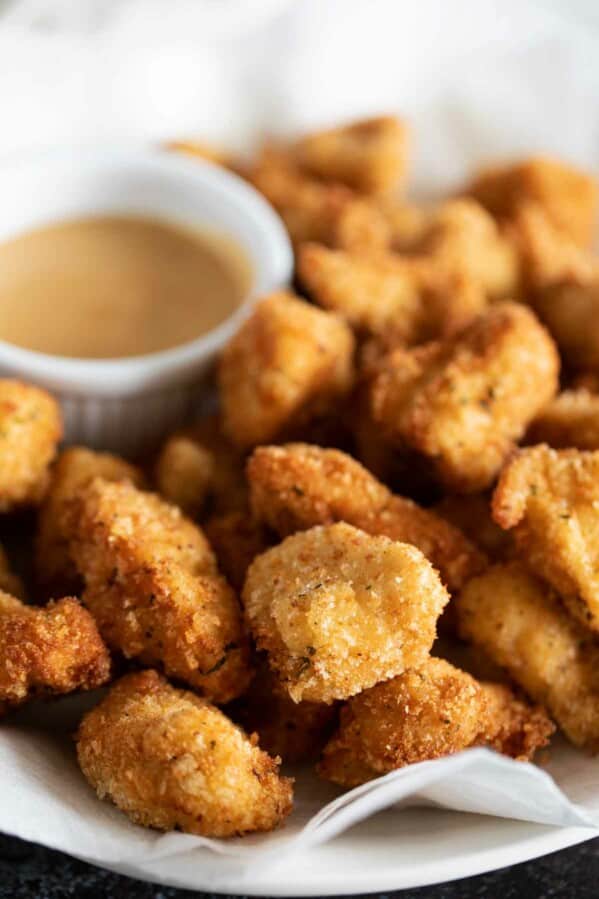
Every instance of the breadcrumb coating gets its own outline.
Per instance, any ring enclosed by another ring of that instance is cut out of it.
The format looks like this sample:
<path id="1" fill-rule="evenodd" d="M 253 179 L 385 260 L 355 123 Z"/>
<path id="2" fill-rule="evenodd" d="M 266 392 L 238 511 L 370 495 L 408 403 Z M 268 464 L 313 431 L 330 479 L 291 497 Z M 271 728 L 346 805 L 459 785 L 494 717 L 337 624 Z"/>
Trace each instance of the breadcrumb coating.
<path id="1" fill-rule="evenodd" d="M 436 621 L 449 597 L 432 566 L 417 548 L 381 537 L 373 537 L 343 522 L 328 526 L 316 527 L 292 536 L 255 559 L 248 572 L 243 592 L 246 615 L 258 648 L 268 653 L 270 665 L 294 701 L 330 702 L 353 695 L 422 661 L 434 642 Z"/>
<path id="2" fill-rule="evenodd" d="M 303 444 L 288 444 L 284 446 L 257 447 L 249 461 L 247 470 L 254 515 L 283 536 L 318 525 L 344 521 L 372 535 L 385 536 L 397 541 L 414 544 L 440 572 L 442 579 L 450 590 L 459 589 L 466 580 L 485 566 L 485 558 L 459 530 L 431 511 L 422 508 L 407 498 L 395 496 L 359 463 L 350 456 L 339 451 Z"/>
<path id="3" fill-rule="evenodd" d="M 390 354 L 371 384 L 371 404 L 373 417 L 397 445 L 409 447 L 426 457 L 445 488 L 456 492 L 477 492 L 490 486 L 514 445 L 523 435 L 528 425 L 557 392 L 559 357 L 553 341 L 529 309 L 514 303 L 500 303 L 493 306 L 455 337 L 409 350 L 397 349 Z"/>
<path id="4" fill-rule="evenodd" d="M 493 516 L 503 528 L 512 530 L 517 549 L 532 570 L 547 581 L 557 590 L 573 615 L 594 630 L 599 630 L 599 451 L 587 452 L 574 449 L 554 450 L 542 444 L 518 452 L 503 470 L 493 497 Z"/>
<path id="5" fill-rule="evenodd" d="M 248 733 L 257 732 L 261 748 L 271 755 L 281 757 L 285 763 L 295 764 L 317 759 L 334 726 L 337 715 L 337 706 L 304 701 L 294 702 L 268 666 L 266 660 L 262 660 L 258 666 L 256 675 L 247 693 L 233 704 L 229 710 L 233 718 L 241 724 Z"/>
<path id="6" fill-rule="evenodd" d="M 105 699 L 84 717 L 77 736 L 78 760 L 83 773 L 100 798 L 110 800 L 136 823 L 164 831 L 177 830 L 209 837 L 230 837 L 247 833 L 272 830 L 282 822 L 292 808 L 292 780 L 278 776 L 278 762 L 259 749 L 254 737 L 248 737 L 214 706 L 192 693 L 171 687 L 156 671 L 148 670 L 124 677 L 113 686 Z"/>
<path id="7" fill-rule="evenodd" d="M 249 172 L 249 179 L 279 213 L 296 248 L 305 241 L 314 241 L 329 246 L 373 252 L 386 248 L 390 241 L 390 227 L 384 213 L 372 202 L 355 194 L 347 188 L 336 183 L 324 183 L 309 177 L 299 169 L 289 150 L 267 144 L 262 150 L 258 159 Z"/>
<path id="8" fill-rule="evenodd" d="M 208 496 L 214 476 L 215 462 L 213 454 L 208 449 L 184 434 L 176 434 L 169 437 L 162 447 L 156 463 L 155 472 L 155 480 L 158 491 L 165 499 L 181 508 L 184 513 L 193 516 L 199 514 Z"/>
<path id="9" fill-rule="evenodd" d="M 430 657 L 423 663 L 384 683 L 379 684 L 350 699 L 341 710 L 340 728 L 325 747 L 318 769 L 320 776 L 346 787 L 351 787 L 404 766 L 449 755 L 473 746 L 486 745 L 523 760 L 529 760 L 537 747 L 545 745 L 554 728 L 541 708 L 532 708 L 517 700 L 510 689 L 500 685 L 479 683 L 469 675 L 441 659 Z"/>
<path id="10" fill-rule="evenodd" d="M 557 397 L 546 406 L 532 423 L 526 435 L 526 442 L 530 444 L 546 443 L 554 449 L 573 448 L 584 450 L 599 450 L 599 395 L 582 388 L 562 391 Z"/>
<path id="11" fill-rule="evenodd" d="M 591 174 L 569 164 L 547 156 L 534 156 L 511 164 L 492 167 L 482 171 L 465 187 L 464 192 L 474 197 L 495 216 L 502 218 L 510 218 L 521 204 L 528 201 L 539 204 L 553 224 L 581 246 L 588 246 L 592 240 L 599 198 L 596 180 Z"/>
<path id="12" fill-rule="evenodd" d="M 0 379 L 0 458 L 2 462 L 0 469 L 0 512 L 5 513 L 22 506 L 38 505 L 45 493 L 49 479 L 49 467 L 56 453 L 57 447 L 62 435 L 62 418 L 57 402 L 45 390 L 14 380 Z"/>
<path id="13" fill-rule="evenodd" d="M 145 665 L 158 665 L 170 676 L 181 680 L 214 701 L 223 703 L 242 693 L 250 680 L 249 649 L 236 596 L 223 577 L 218 574 L 214 555 L 203 533 L 175 507 L 168 504 L 155 495 L 140 491 L 128 482 L 111 483 L 95 478 L 71 509 L 78 526 L 72 530 L 71 552 L 85 583 L 83 601 L 94 616 L 108 645 Z"/>
<path id="14" fill-rule="evenodd" d="M 529 571 L 522 563 L 515 561 L 497 565 L 470 581 L 458 598 L 456 603 L 462 637 L 481 646 L 495 662 L 505 668 L 511 677 L 535 701 L 544 705 L 568 738 L 576 745 L 595 752 L 599 751 L 599 644 L 595 636 L 567 613 L 550 587 Z"/>
<path id="15" fill-rule="evenodd" d="M 137 486 L 143 486 L 144 478 L 141 470 L 115 455 L 95 452 L 79 445 L 63 450 L 51 474 L 49 488 L 39 512 L 35 548 L 35 565 L 36 579 L 43 593 L 48 596 L 80 592 L 82 584 L 69 550 L 69 529 L 68 524 L 70 504 L 96 476 L 108 481 L 128 480 Z"/>
<path id="16" fill-rule="evenodd" d="M 320 131 L 304 136 L 293 145 L 292 152 L 300 167 L 310 174 L 327 181 L 341 183 L 361 193 L 370 194 L 384 193 L 396 189 L 406 175 L 409 139 L 407 125 L 392 115 L 356 121 L 342 126 Z"/>
<path id="17" fill-rule="evenodd" d="M 452 333 L 463 327 L 487 306 L 486 294 L 474 279 L 458 274 L 446 275 L 428 261 L 389 253 L 372 255 L 330 249 L 320 244 L 308 243 L 299 248 L 297 264 L 298 276 L 307 293 L 322 307 L 341 316 L 362 335 L 379 334 L 387 336 L 390 329 L 394 342 L 411 344 Z"/>
<path id="18" fill-rule="evenodd" d="M 240 447 L 248 447 L 274 439 L 284 430 L 332 409 L 352 387 L 354 339 L 347 325 L 335 316 L 317 309 L 290 294 L 282 292 L 266 297 L 256 305 L 252 314 L 224 349 L 219 363 L 219 383 L 225 428 L 231 439 Z"/>
<path id="19" fill-rule="evenodd" d="M 93 618 L 74 598 L 63 598 L 42 608 L 24 605 L 20 600 L 4 592 L 0 592 L 0 712 L 4 712 L 37 696 L 48 696 L 94 689 L 108 681 L 110 676 L 110 656 L 99 634 Z"/>

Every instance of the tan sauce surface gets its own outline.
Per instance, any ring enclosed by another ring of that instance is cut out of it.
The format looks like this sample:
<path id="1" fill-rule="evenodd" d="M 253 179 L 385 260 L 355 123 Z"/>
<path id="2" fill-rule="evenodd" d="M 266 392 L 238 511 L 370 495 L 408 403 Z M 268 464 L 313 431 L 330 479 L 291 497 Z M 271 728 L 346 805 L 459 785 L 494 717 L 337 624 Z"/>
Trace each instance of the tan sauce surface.
<path id="1" fill-rule="evenodd" d="M 197 338 L 225 320 L 243 301 L 253 281 L 249 261 L 240 247 L 230 239 L 207 232 L 188 230 L 166 221 L 124 216 L 111 216 L 65 221 L 30 231 L 0 245 L 0 339 L 33 350 L 68 357 L 109 358 L 133 356 L 168 349 Z"/>

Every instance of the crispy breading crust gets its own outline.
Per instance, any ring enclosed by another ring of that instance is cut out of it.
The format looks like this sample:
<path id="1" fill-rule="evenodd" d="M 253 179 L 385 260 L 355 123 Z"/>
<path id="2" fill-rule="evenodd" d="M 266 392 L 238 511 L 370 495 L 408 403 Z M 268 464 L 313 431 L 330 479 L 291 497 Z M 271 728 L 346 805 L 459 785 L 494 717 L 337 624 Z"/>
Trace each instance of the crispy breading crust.
<path id="1" fill-rule="evenodd" d="M 320 775 L 348 788 L 407 765 L 448 755 L 475 745 L 487 745 L 523 760 L 531 758 L 536 748 L 545 745 L 554 727 L 540 708 L 533 709 L 516 699 L 510 689 L 504 686 L 483 684 L 443 660 L 430 657 L 423 663 L 384 683 L 379 684 L 352 698 L 341 710 L 340 728 L 325 747 L 318 769 Z"/>
<path id="2" fill-rule="evenodd" d="M 62 436 L 62 419 L 57 402 L 44 390 L 18 381 L 2 379 L 0 383 L 0 456 L 2 463 L 0 470 L 0 512 L 7 512 L 18 507 L 39 504 L 47 488 L 49 467 L 55 455 L 58 444 Z"/>
<path id="3" fill-rule="evenodd" d="M 310 174 L 327 181 L 342 183 L 356 191 L 368 194 L 384 193 L 397 187 L 406 175 L 408 147 L 408 129 L 404 122 L 392 115 L 356 121 L 346 125 L 316 132 L 302 137 L 290 148 L 299 166 Z"/>
<path id="4" fill-rule="evenodd" d="M 184 434 L 174 434 L 169 437 L 161 448 L 155 467 L 155 480 L 158 491 L 166 500 L 178 506 L 188 515 L 195 516 L 200 512 L 206 500 L 213 482 L 216 462 L 210 450 Z"/>
<path id="5" fill-rule="evenodd" d="M 273 830 L 290 813 L 292 805 L 292 780 L 278 776 L 278 760 L 271 758 L 214 706 L 190 692 L 175 689 L 153 670 L 128 675 L 118 681 L 104 700 L 84 717 L 77 736 L 78 761 L 84 774 L 101 799 L 108 798 L 136 823 L 166 831 L 175 830 L 212 837 L 229 837 L 252 832 Z"/>
<path id="6" fill-rule="evenodd" d="M 536 573 L 554 586 L 572 613 L 593 630 L 599 631 L 599 451 L 587 452 L 574 449 L 554 450 L 542 444 L 518 452 L 503 470 L 493 497 L 493 516 L 501 526 L 512 531 L 519 553 Z"/>
<path id="7" fill-rule="evenodd" d="M 412 344 L 453 333 L 463 327 L 487 306 L 486 294 L 475 280 L 461 273 L 445 275 L 427 260 L 399 256 L 392 253 L 369 255 L 356 251 L 332 250 L 316 243 L 305 243 L 299 249 L 297 267 L 300 280 L 307 293 L 321 306 L 340 315 L 361 334 L 382 334 L 388 339 L 389 329 L 395 342 Z"/>
<path id="8" fill-rule="evenodd" d="M 75 565 L 70 556 L 69 545 L 68 511 L 70 502 L 97 476 L 110 481 L 129 480 L 137 486 L 143 486 L 144 478 L 141 470 L 117 456 L 106 453 L 100 453 L 75 445 L 62 452 L 52 472 L 49 488 L 39 512 L 35 548 L 35 564 L 36 580 L 46 596 L 80 592 L 82 584 Z"/>
<path id="9" fill-rule="evenodd" d="M 252 314 L 224 349 L 219 363 L 219 383 L 225 428 L 231 439 L 240 447 L 248 447 L 274 439 L 284 430 L 332 409 L 339 400 L 348 393 L 352 386 L 354 340 L 350 329 L 341 319 L 313 307 L 288 293 L 281 292 L 265 298 L 256 305 Z"/>
<path id="10" fill-rule="evenodd" d="M 473 196 L 494 215 L 500 218 L 511 218 L 522 202 L 532 202 L 540 205 L 554 225 L 582 246 L 588 246 L 592 238 L 599 197 L 596 180 L 588 173 L 561 161 L 543 155 L 524 159 L 511 165 L 495 166 L 482 171 L 463 189 L 465 193 Z"/>
<path id="11" fill-rule="evenodd" d="M 576 448 L 582 450 L 599 450 L 599 395 L 582 388 L 562 392 L 544 408 L 531 425 L 526 435 L 526 443 L 531 444 L 545 443 L 554 448 Z"/>
<path id="12" fill-rule="evenodd" d="M 71 552 L 85 581 L 84 602 L 95 617 L 102 635 L 109 645 L 143 664 L 161 666 L 167 675 L 180 679 L 211 699 L 223 703 L 242 693 L 250 680 L 249 649 L 236 596 L 223 577 L 218 574 L 214 556 L 203 533 L 175 507 L 168 504 L 155 495 L 141 492 L 128 483 L 111 483 L 95 478 L 71 508 L 77 526 L 72 529 Z"/>
<path id="13" fill-rule="evenodd" d="M 337 183 L 323 183 L 308 177 L 300 169 L 288 150 L 268 144 L 262 148 L 258 159 L 248 174 L 250 181 L 266 198 L 281 216 L 295 247 L 306 241 L 315 241 L 329 246 L 373 252 L 386 248 L 389 244 L 391 235 L 387 217 L 375 204 Z"/>
<path id="14" fill-rule="evenodd" d="M 343 522 L 298 533 L 255 559 L 248 572 L 243 592 L 246 616 L 259 649 L 267 652 L 270 664 L 294 701 L 330 702 L 350 696 L 423 660 L 434 642 L 436 621 L 449 598 L 434 569 L 417 548 L 381 537 L 373 537 Z"/>
<path id="15" fill-rule="evenodd" d="M 275 676 L 264 659 L 259 663 L 256 674 L 247 693 L 229 707 L 228 712 L 248 733 L 257 732 L 261 748 L 271 755 L 281 757 L 287 764 L 316 760 L 333 729 L 337 715 L 337 706 L 304 701 L 295 703 Z"/>
<path id="16" fill-rule="evenodd" d="M 36 696 L 47 696 L 93 689 L 108 681 L 110 676 L 110 656 L 99 634 L 93 618 L 74 598 L 63 598 L 42 608 L 23 605 L 21 601 L 6 593 L 0 591 L 0 709 L 6 711 Z"/>
<path id="17" fill-rule="evenodd" d="M 457 589 L 470 577 L 485 566 L 485 558 L 461 532 L 433 512 L 420 507 L 409 499 L 394 495 L 359 463 L 345 453 L 304 444 L 288 444 L 280 447 L 274 446 L 258 447 L 250 458 L 247 469 L 253 511 L 255 515 L 283 536 L 321 524 L 345 521 L 370 534 L 383 536 L 417 546 L 439 571 L 450 590 Z"/>
<path id="18" fill-rule="evenodd" d="M 520 685 L 532 699 L 543 704 L 570 740 L 576 745 L 599 752 L 599 645 L 594 635 L 569 616 L 550 587 L 538 579 L 520 562 L 496 565 L 471 581 L 463 590 L 456 603 L 461 635 L 482 647 L 496 663 L 505 668 L 516 683 Z"/>
<path id="19" fill-rule="evenodd" d="M 391 440 L 414 449 L 428 459 L 444 485 L 455 492 L 478 492 L 491 484 L 516 441 L 520 439 L 531 420 L 551 400 L 557 389 L 559 358 L 554 343 L 531 311 L 519 304 L 502 303 L 495 305 L 458 335 L 443 342 L 432 343 L 412 350 L 394 350 L 373 380 L 371 387 L 372 414 Z"/>

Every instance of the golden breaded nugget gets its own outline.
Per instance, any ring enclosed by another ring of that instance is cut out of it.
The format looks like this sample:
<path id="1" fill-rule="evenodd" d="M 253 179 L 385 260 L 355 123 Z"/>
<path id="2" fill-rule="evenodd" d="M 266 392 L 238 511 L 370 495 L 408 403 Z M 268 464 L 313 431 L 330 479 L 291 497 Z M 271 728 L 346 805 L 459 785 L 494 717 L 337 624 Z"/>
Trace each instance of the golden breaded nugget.
<path id="1" fill-rule="evenodd" d="M 207 500 L 207 509 L 214 514 L 226 514 L 234 511 L 247 510 L 248 494 L 244 471 L 245 455 L 225 434 L 221 415 L 208 415 L 180 433 L 195 443 L 203 453 L 210 454 L 212 461 L 212 469 Z"/>
<path id="2" fill-rule="evenodd" d="M 407 165 L 408 133 L 405 123 L 393 116 L 383 116 L 375 118 L 366 119 L 304 136 L 293 145 L 292 152 L 299 165 L 309 173 L 324 180 L 342 183 L 353 189 L 367 194 L 386 192 L 396 188 L 405 177 Z"/>
<path id="3" fill-rule="evenodd" d="M 444 202 L 431 214 L 422 238 L 417 247 L 418 254 L 429 259 L 436 268 L 466 276 L 482 286 L 487 294 L 493 299 L 514 298 L 519 292 L 520 271 L 517 251 L 510 240 L 501 233 L 491 215 L 475 201 L 467 199 L 457 199 Z"/>
<path id="4" fill-rule="evenodd" d="M 261 748 L 271 755 L 281 757 L 286 763 L 296 763 L 316 759 L 333 729 L 337 711 L 336 706 L 304 701 L 295 703 L 270 669 L 264 659 L 258 666 L 257 672 L 247 693 L 237 701 L 229 711 L 248 733 L 257 732 Z"/>
<path id="5" fill-rule="evenodd" d="M 162 447 L 155 466 L 155 480 L 158 491 L 168 501 L 178 506 L 188 515 L 195 516 L 200 512 L 207 498 L 214 478 L 215 460 L 211 451 L 184 434 L 175 434 L 168 438 Z"/>
<path id="6" fill-rule="evenodd" d="M 240 591 L 243 586 L 248 567 L 256 556 L 268 549 L 272 542 L 263 525 L 252 516 L 248 509 L 213 516 L 205 522 L 204 529 L 218 560 L 219 568 L 235 589 Z"/>
<path id="7" fill-rule="evenodd" d="M 583 388 L 562 391 L 546 406 L 530 426 L 526 436 L 526 442 L 530 444 L 545 443 L 554 448 L 576 448 L 582 450 L 599 450 L 599 395 Z"/>
<path id="8" fill-rule="evenodd" d="M 20 599 L 24 599 L 26 595 L 24 584 L 18 576 L 13 572 L 8 558 L 4 549 L 0 544 L 0 592 L 4 592 Z"/>
<path id="9" fill-rule="evenodd" d="M 42 608 L 24 605 L 20 600 L 4 592 L 0 592 L 0 710 L 6 711 L 36 696 L 47 696 L 94 689 L 110 679 L 110 656 L 99 634 L 93 618 L 74 598 L 63 598 Z"/>
<path id="10" fill-rule="evenodd" d="M 317 770 L 322 777 L 346 787 L 351 787 L 407 765 L 452 754 L 472 746 L 487 745 L 523 760 L 531 758 L 536 748 L 545 745 L 554 727 L 541 709 L 533 709 L 516 700 L 511 690 L 503 686 L 483 684 L 443 660 L 430 657 L 423 663 L 384 683 L 379 684 L 350 699 L 342 709 L 339 729 L 326 746 Z"/>
<path id="11" fill-rule="evenodd" d="M 265 196 L 282 218 L 295 247 L 306 241 L 313 241 L 336 247 L 359 249 L 363 252 L 373 252 L 388 247 L 390 240 L 390 227 L 385 216 L 373 202 L 358 196 L 342 185 L 318 182 L 302 173 L 288 151 L 266 144 L 248 176 L 254 186 Z"/>
<path id="12" fill-rule="evenodd" d="M 552 589 L 533 575 L 521 562 L 495 565 L 468 583 L 456 601 L 461 635 L 482 647 L 495 662 L 505 668 L 513 680 L 522 687 L 532 699 L 543 704 L 567 736 L 575 745 L 599 752 L 599 644 L 595 636 L 567 614 Z"/>
<path id="13" fill-rule="evenodd" d="M 290 537 L 255 559 L 249 569 L 243 591 L 246 616 L 259 649 L 268 652 L 270 665 L 294 701 L 330 702 L 347 697 L 423 661 L 434 641 L 436 621 L 449 597 L 432 566 L 417 548 L 381 537 L 373 537 L 343 522 L 329 526 L 316 527 Z"/>
<path id="14" fill-rule="evenodd" d="M 596 216 L 598 199 L 597 181 L 590 174 L 567 163 L 545 156 L 529 157 L 516 163 L 492 167 L 482 171 L 465 187 L 464 192 L 474 197 L 494 215 L 500 218 L 510 218 L 522 202 L 529 201 L 540 205 L 554 225 L 582 246 L 588 246 L 592 239 Z"/>
<path id="15" fill-rule="evenodd" d="M 553 585 L 573 614 L 593 630 L 599 630 L 599 451 L 587 452 L 574 449 L 554 450 L 545 445 L 539 445 L 518 452 L 503 470 L 493 497 L 493 516 L 503 528 L 512 530 L 517 549 L 532 570 Z"/>
<path id="16" fill-rule="evenodd" d="M 280 292 L 263 299 L 256 305 L 252 314 L 223 350 L 219 366 L 219 383 L 225 428 L 230 438 L 240 447 L 248 447 L 274 439 L 287 429 L 333 409 L 336 403 L 349 392 L 352 385 L 354 340 L 351 331 L 341 319 L 313 307 L 288 293 Z"/>
<path id="17" fill-rule="evenodd" d="M 140 491 L 127 482 L 111 483 L 95 478 L 73 505 L 72 555 L 85 582 L 83 601 L 93 614 L 108 645 L 143 664 L 161 666 L 167 675 L 180 679 L 211 699 L 223 703 L 242 693 L 251 678 L 248 645 L 236 596 L 217 571 L 215 558 L 206 539 L 198 527 L 182 516 L 179 509 L 164 502 L 158 496 Z"/>
<path id="18" fill-rule="evenodd" d="M 409 350 L 398 349 L 392 352 L 371 384 L 372 415 L 391 440 L 418 452 L 426 458 L 445 487 L 456 492 L 479 492 L 491 484 L 516 441 L 522 437 L 528 425 L 557 392 L 559 358 L 553 341 L 531 311 L 520 304 L 502 303 L 493 306 L 459 334 L 449 339 Z"/>
<path id="19" fill-rule="evenodd" d="M 8 512 L 17 507 L 40 504 L 48 484 L 50 464 L 54 458 L 58 444 L 62 436 L 62 421 L 58 404 L 47 392 L 39 388 L 13 380 L 0 379 L 0 512 Z"/>
<path id="20" fill-rule="evenodd" d="M 407 202 L 402 198 L 393 194 L 379 195 L 376 199 L 377 207 L 384 217 L 389 229 L 389 248 L 398 252 L 410 252 L 416 249 L 425 232 L 428 221 L 428 214 L 423 208 Z"/>
<path id="21" fill-rule="evenodd" d="M 329 249 L 322 245 L 306 243 L 300 247 L 297 262 L 298 276 L 306 292 L 321 306 L 340 315 L 361 334 L 382 334 L 384 339 L 391 339 L 397 344 L 406 343 L 411 344 L 451 333 L 460 329 L 487 307 L 486 295 L 475 280 L 442 274 L 427 262 L 390 253 L 373 255 Z"/>
<path id="22" fill-rule="evenodd" d="M 257 447 L 248 463 L 247 471 L 253 511 L 257 517 L 283 536 L 318 525 L 344 521 L 372 535 L 386 536 L 395 541 L 414 544 L 440 572 L 450 590 L 457 589 L 470 577 L 484 567 L 485 557 L 455 528 L 431 511 L 422 508 L 407 498 L 395 496 L 358 462 L 340 451 L 302 444 L 289 445 Z"/>
<path id="23" fill-rule="evenodd" d="M 466 495 L 447 495 L 434 507 L 434 511 L 461 531 L 492 560 L 503 560 L 513 554 L 513 541 L 510 534 L 501 528 L 493 519 L 491 509 L 491 495 L 478 493 Z"/>
<path id="24" fill-rule="evenodd" d="M 292 805 L 292 780 L 278 776 L 278 760 L 271 758 L 214 706 L 192 693 L 174 688 L 154 671 L 149 670 L 125 676 L 113 686 L 105 699 L 84 717 L 77 736 L 78 760 L 83 773 L 101 799 L 109 799 L 136 823 L 161 830 L 178 830 L 210 837 L 229 837 L 251 832 L 272 830 L 290 813 Z"/>
<path id="25" fill-rule="evenodd" d="M 129 480 L 137 486 L 143 486 L 144 478 L 140 470 L 119 457 L 108 453 L 100 453 L 75 445 L 62 452 L 52 472 L 49 488 L 39 512 L 35 549 L 36 578 L 45 595 L 57 595 L 61 593 L 80 592 L 82 583 L 69 551 L 69 534 L 68 521 L 70 504 L 96 476 L 109 481 Z"/>

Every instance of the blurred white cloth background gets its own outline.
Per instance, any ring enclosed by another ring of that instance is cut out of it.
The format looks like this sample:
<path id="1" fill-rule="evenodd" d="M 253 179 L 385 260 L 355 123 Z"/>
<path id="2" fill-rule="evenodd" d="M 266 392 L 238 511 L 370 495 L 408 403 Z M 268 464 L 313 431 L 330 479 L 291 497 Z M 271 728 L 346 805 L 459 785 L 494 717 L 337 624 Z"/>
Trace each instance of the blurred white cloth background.
<path id="1" fill-rule="evenodd" d="M 403 112 L 415 121 L 418 145 L 416 179 L 436 187 L 455 179 L 476 159 L 543 147 L 592 166 L 599 157 L 599 133 L 588 112 L 599 95 L 599 75 L 591 4 L 580 0 L 575 4 L 552 0 L 538 3 L 515 0 L 420 0 L 416 4 L 392 0 L 11 0 L 0 0 L 0 154 L 55 143 L 157 138 L 195 134 L 241 148 L 249 145 L 259 132 L 304 128 L 337 118 L 389 109 Z"/>

